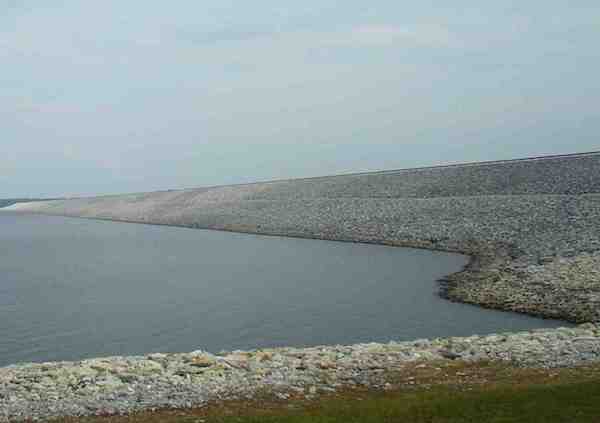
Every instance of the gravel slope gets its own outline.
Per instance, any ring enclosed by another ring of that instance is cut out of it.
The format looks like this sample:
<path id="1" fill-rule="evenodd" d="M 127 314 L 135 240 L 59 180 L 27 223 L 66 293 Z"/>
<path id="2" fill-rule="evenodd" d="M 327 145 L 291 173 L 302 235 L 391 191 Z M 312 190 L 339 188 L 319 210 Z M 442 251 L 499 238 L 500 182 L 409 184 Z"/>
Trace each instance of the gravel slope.
<path id="1" fill-rule="evenodd" d="M 464 165 L 260 183 L 243 185 L 18 204 L 11 206 L 8 210 L 237 231 L 328 239 L 397 244 L 462 252 L 474 256 L 470 267 L 463 272 L 449 277 L 442 285 L 441 293 L 451 299 L 577 322 L 600 321 L 600 277 L 595 271 L 600 261 L 600 183 L 600 154 L 590 154 L 529 160 Z"/>
<path id="2" fill-rule="evenodd" d="M 470 362 L 493 360 L 512 363 L 519 366 L 551 367 L 570 366 L 595 362 L 600 359 L 600 326 L 585 324 L 578 327 L 493 335 L 381 344 L 361 344 L 349 346 L 328 346 L 305 348 L 278 348 L 259 351 L 235 351 L 214 355 L 201 351 L 178 354 L 151 354 L 146 356 L 112 357 L 71 362 L 31 364 L 0 368 L 0 421 L 51 418 L 66 416 L 119 414 L 158 408 L 175 408 L 198 407 L 215 400 L 252 397 L 255 393 L 269 391 L 283 399 L 289 398 L 289 393 L 303 394 L 310 397 L 346 386 L 364 386 L 377 389 L 384 387 L 386 371 L 397 370 L 415 363 L 421 366 L 437 366 L 441 360 L 462 360 Z"/>

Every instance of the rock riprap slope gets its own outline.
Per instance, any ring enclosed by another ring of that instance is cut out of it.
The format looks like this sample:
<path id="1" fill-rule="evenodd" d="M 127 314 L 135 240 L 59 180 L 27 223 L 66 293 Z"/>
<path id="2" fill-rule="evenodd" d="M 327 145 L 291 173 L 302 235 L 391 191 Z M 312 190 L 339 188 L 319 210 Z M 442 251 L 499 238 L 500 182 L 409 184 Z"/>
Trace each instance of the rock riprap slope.
<path id="1" fill-rule="evenodd" d="M 576 322 L 600 321 L 600 311 L 600 153 L 587 154 L 527 160 L 474 164 L 259 183 L 253 184 L 17 204 L 8 209 L 41 213 L 258 233 L 411 246 L 461 252 L 471 255 L 474 259 L 465 271 L 448 277 L 441 285 L 441 293 L 448 299 Z"/>
<path id="2" fill-rule="evenodd" d="M 445 360 L 484 361 L 492 360 L 512 363 L 518 366 L 557 367 L 596 362 L 600 357 L 600 326 L 584 324 L 577 327 L 516 333 L 414 341 L 303 348 L 277 348 L 265 350 L 225 352 L 215 355 L 201 351 L 178 354 L 151 354 L 146 356 L 112 357 L 71 362 L 29 364 L 0 368 L 0 421 L 49 418 L 67 416 L 124 413 L 157 408 L 197 407 L 216 400 L 251 397 L 258 392 L 271 392 L 285 400 L 292 394 L 311 396 L 349 386 L 384 387 L 389 371 L 400 370 L 412 364 L 435 367 Z"/>

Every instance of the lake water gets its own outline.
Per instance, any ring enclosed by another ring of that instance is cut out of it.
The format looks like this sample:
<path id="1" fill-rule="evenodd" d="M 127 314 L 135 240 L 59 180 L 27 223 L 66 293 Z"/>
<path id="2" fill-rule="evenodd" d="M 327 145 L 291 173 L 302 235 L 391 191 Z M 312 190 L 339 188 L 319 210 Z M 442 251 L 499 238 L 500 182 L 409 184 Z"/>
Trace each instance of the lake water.
<path id="1" fill-rule="evenodd" d="M 449 302 L 437 296 L 436 279 L 461 269 L 468 259 L 460 255 L 382 246 L 250 235 L 212 231 L 45 216 L 19 215 L 0 212 L 0 366 L 25 361 L 69 360 L 96 356 L 189 351 L 200 349 L 211 351 L 290 345 L 296 346 L 415 339 L 558 326 L 558 322 Z"/>

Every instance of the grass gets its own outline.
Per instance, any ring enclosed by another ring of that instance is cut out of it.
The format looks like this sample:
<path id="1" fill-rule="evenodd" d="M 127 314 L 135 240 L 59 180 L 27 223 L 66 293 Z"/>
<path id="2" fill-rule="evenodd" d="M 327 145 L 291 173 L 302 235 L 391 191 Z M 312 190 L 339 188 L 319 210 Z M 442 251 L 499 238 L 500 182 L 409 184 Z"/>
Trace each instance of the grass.
<path id="1" fill-rule="evenodd" d="M 437 376 L 433 378 L 431 368 L 412 370 L 409 377 L 407 373 L 392 375 L 392 388 L 385 391 L 373 391 L 358 388 L 324 396 L 316 400 L 301 398 L 286 401 L 278 400 L 269 395 L 250 401 L 233 401 L 212 405 L 202 409 L 178 411 L 164 411 L 117 417 L 100 417 L 81 419 L 67 419 L 66 422 L 93 423 L 259 423 L 346 423 L 363 422 L 472 423 L 538 422 L 542 423 L 565 422 L 600 422 L 600 366 L 559 370 L 527 370 L 492 364 L 476 365 L 449 364 L 434 370 Z M 406 385 L 407 377 L 412 381 Z"/>
<path id="2" fill-rule="evenodd" d="M 564 386 L 538 386 L 517 390 L 505 388 L 484 392 L 479 391 L 457 393 L 447 389 L 436 389 L 429 392 L 403 393 L 395 393 L 384 395 L 371 395 L 360 401 L 346 398 L 328 402 L 316 408 L 294 413 L 266 416 L 227 417 L 215 418 L 214 422 L 286 422 L 293 423 L 316 422 L 328 423 L 341 422 L 514 422 L 600 422 L 600 384 L 595 381 Z"/>

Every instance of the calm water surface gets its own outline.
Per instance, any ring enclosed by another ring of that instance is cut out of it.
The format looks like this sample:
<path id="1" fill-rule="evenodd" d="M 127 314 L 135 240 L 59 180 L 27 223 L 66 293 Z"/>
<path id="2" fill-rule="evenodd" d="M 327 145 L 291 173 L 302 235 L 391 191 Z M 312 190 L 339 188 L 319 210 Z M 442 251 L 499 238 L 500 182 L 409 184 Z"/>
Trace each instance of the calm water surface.
<path id="1" fill-rule="evenodd" d="M 371 341 L 406 340 L 426 337 L 453 336 L 555 326 L 561 323 L 444 301 L 436 295 L 436 279 L 461 269 L 467 260 L 464 256 L 420 250 L 335 242 L 257 236 L 222 232 L 55 217 L 11 214 L 0 212 L 0 366 L 19 362 L 76 359 L 94 356 L 136 354 L 157 351 L 221 350 L 290 345 L 344 344 Z"/>

